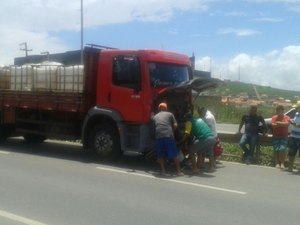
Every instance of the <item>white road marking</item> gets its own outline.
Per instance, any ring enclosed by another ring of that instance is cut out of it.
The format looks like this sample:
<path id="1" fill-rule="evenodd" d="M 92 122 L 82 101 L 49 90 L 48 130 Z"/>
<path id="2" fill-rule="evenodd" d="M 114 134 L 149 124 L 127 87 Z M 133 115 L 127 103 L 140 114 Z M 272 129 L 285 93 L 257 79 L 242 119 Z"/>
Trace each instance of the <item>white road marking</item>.
<path id="1" fill-rule="evenodd" d="M 0 151 L 0 154 L 10 154 L 10 152 L 4 151 Z"/>
<path id="2" fill-rule="evenodd" d="M 3 217 L 9 219 L 13 221 L 19 222 L 23 224 L 30 225 L 47 225 L 45 224 L 40 222 L 27 218 L 20 216 L 7 212 L 0 210 L 0 217 Z"/>
<path id="3" fill-rule="evenodd" d="M 245 195 L 247 194 L 247 192 L 239 191 L 231 189 L 224 188 L 213 186 L 196 183 L 188 182 L 180 180 L 171 179 L 163 178 L 159 178 L 149 175 L 133 172 L 129 172 L 121 170 L 113 169 L 105 167 L 96 167 L 97 169 L 107 171 L 124 174 L 138 176 L 153 179 L 158 179 L 173 183 L 182 184 L 192 186 L 209 189 L 219 191 L 228 192 L 236 194 Z"/>
<path id="4" fill-rule="evenodd" d="M 279 169 L 274 167 L 261 165 L 255 164 L 246 164 L 239 162 L 224 161 L 222 161 L 227 163 L 229 164 L 238 165 L 248 167 L 254 167 L 268 169 L 272 169 L 273 171 L 273 169 L 277 170 Z"/>

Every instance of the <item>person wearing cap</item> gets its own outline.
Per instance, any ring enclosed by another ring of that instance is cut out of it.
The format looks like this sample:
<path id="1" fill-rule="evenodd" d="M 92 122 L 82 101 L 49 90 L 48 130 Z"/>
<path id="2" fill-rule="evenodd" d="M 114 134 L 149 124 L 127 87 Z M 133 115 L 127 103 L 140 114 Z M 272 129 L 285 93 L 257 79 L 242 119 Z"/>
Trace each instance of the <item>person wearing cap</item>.
<path id="1" fill-rule="evenodd" d="M 198 173 L 200 169 L 204 167 L 203 163 L 204 163 L 203 155 L 205 154 L 209 159 L 209 166 L 208 171 L 214 171 L 214 161 L 213 148 L 216 142 L 216 140 L 211 130 L 203 119 L 199 118 L 194 118 L 191 112 L 190 112 L 185 115 L 186 122 L 185 125 L 185 135 L 183 141 L 191 140 L 189 151 L 192 164 L 192 173 Z"/>
<path id="2" fill-rule="evenodd" d="M 289 162 L 288 171 L 292 173 L 293 169 L 295 157 L 298 151 L 300 152 L 300 101 L 298 101 L 296 105 L 292 106 L 296 109 L 296 112 L 294 118 L 290 120 L 290 122 L 292 125 L 292 127 L 290 135 L 290 141 L 288 154 L 289 158 Z"/>
<path id="3" fill-rule="evenodd" d="M 160 166 L 162 175 L 166 175 L 165 162 L 166 157 L 169 159 L 174 160 L 177 172 L 177 176 L 185 175 L 181 171 L 180 166 L 180 162 L 178 156 L 178 151 L 174 137 L 174 131 L 177 127 L 177 122 L 173 113 L 167 111 L 168 107 L 166 103 L 163 102 L 158 105 L 158 112 L 152 119 L 155 131 L 155 137 L 157 156 Z"/>
<path id="4" fill-rule="evenodd" d="M 288 146 L 288 129 L 290 120 L 290 116 L 284 115 L 284 108 L 281 104 L 276 107 L 276 115 L 272 116 L 272 131 L 273 135 L 272 139 L 274 155 L 275 162 L 276 168 L 286 169 L 284 164 L 287 146 Z"/>
<path id="5" fill-rule="evenodd" d="M 251 105 L 249 110 L 249 114 L 243 115 L 238 129 L 238 134 L 241 134 L 241 130 L 244 125 L 245 127 L 244 132 L 241 137 L 239 144 L 241 148 L 244 152 L 243 158 L 244 160 L 247 164 L 252 162 L 255 149 L 258 141 L 260 129 L 260 124 L 262 124 L 262 129 L 263 135 L 265 135 L 266 129 L 266 125 L 263 117 L 258 115 L 257 114 L 257 106 L 255 105 Z"/>

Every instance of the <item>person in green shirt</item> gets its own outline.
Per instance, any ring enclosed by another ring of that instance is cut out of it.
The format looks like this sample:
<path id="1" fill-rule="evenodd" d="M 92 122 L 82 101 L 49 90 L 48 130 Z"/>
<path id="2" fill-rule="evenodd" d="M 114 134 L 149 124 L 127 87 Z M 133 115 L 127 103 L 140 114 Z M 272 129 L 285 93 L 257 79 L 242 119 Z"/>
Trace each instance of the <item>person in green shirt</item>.
<path id="1" fill-rule="evenodd" d="M 211 171 L 214 169 L 214 159 L 213 148 L 216 142 L 216 140 L 212 132 L 204 120 L 200 118 L 193 118 L 192 113 L 187 113 L 185 116 L 186 121 L 185 126 L 185 135 L 184 140 L 191 140 L 190 142 L 189 151 L 190 157 L 192 164 L 192 173 L 198 173 L 200 168 L 204 166 L 203 163 L 204 162 L 203 157 L 204 153 L 209 159 L 209 166 L 208 170 Z"/>

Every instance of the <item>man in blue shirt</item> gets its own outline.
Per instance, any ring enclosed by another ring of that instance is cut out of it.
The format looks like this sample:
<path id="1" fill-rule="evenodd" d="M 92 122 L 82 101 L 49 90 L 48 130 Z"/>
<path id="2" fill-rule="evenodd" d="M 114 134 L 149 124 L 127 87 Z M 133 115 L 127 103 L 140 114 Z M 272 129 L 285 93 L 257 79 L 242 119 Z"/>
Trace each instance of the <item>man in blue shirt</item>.
<path id="1" fill-rule="evenodd" d="M 245 127 L 245 132 L 243 133 L 239 144 L 241 148 L 244 152 L 243 159 L 244 159 L 246 163 L 251 163 L 253 159 L 254 151 L 257 144 L 261 125 L 263 129 L 262 131 L 264 135 L 265 134 L 266 126 L 264 119 L 262 116 L 257 115 L 257 107 L 256 105 L 252 105 L 251 104 L 250 109 L 248 114 L 243 116 L 240 123 L 238 131 L 239 134 L 241 134 L 241 130 L 244 125 Z"/>

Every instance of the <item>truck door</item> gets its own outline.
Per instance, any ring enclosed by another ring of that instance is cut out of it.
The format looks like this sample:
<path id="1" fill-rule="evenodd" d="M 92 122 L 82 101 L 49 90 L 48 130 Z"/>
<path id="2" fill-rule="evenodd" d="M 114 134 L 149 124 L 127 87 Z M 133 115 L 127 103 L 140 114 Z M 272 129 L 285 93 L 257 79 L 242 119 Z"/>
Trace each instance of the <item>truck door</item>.
<path id="1" fill-rule="evenodd" d="M 110 107 L 115 109 L 119 111 L 124 118 L 125 121 L 139 122 L 143 120 L 144 112 L 143 97 L 143 93 L 141 89 L 141 75 L 140 64 L 138 58 L 134 56 L 117 56 L 113 58 L 112 81 L 110 96 Z"/>

